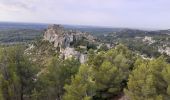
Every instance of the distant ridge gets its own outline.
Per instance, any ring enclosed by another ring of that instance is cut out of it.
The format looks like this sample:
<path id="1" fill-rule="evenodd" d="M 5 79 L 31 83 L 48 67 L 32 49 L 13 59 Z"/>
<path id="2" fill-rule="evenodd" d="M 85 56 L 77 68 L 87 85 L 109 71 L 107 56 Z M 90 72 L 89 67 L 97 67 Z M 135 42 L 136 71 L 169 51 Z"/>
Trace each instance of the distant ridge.
<path id="1" fill-rule="evenodd" d="M 0 22 L 0 29 L 35 29 L 39 30 L 46 29 L 48 24 L 44 24 L 34 23 L 23 23 L 9 22 Z"/>
<path id="2" fill-rule="evenodd" d="M 170 31 L 170 29 L 159 29 L 161 30 L 157 29 L 158 30 L 154 29 L 155 30 L 149 29 L 145 29 L 129 28 L 110 27 L 102 26 L 104 27 L 100 26 L 96 26 L 84 25 L 72 25 L 66 24 L 60 24 L 65 27 L 64 28 L 69 30 L 70 29 L 77 30 L 85 32 L 90 32 L 90 33 L 92 32 L 97 33 L 98 31 L 99 35 L 101 33 L 119 32 L 123 30 L 132 30 L 147 31 L 153 31 L 151 32 L 156 31 L 154 32 L 159 31 Z M 0 22 L 0 29 L 33 29 L 40 30 L 45 29 L 47 28 L 49 24 L 47 23 L 37 23 L 21 22 Z"/>

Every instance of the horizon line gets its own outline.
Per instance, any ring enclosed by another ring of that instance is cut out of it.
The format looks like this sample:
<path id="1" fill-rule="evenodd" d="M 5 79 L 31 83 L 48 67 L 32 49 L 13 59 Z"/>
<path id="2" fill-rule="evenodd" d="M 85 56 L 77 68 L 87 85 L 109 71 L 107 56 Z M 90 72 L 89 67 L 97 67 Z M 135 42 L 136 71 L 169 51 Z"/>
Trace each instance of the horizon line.
<path id="1" fill-rule="evenodd" d="M 119 27 L 115 26 L 117 27 L 110 26 L 104 25 L 106 26 L 102 25 L 104 26 L 91 25 L 77 24 L 72 24 L 58 23 L 52 23 L 48 22 L 50 23 L 44 22 L 24 22 L 10 21 L 0 21 L 0 23 L 11 23 L 26 24 L 43 24 L 41 25 L 45 24 L 43 25 L 57 24 L 61 25 L 76 26 L 89 27 L 93 28 L 91 27 L 98 28 L 111 28 L 115 29 L 113 28 L 117 29 L 115 28 L 120 29 L 129 29 L 136 30 L 151 31 L 155 31 L 166 30 L 170 30 L 167 28 L 162 29 L 164 28 L 149 28 L 135 27 Z"/>

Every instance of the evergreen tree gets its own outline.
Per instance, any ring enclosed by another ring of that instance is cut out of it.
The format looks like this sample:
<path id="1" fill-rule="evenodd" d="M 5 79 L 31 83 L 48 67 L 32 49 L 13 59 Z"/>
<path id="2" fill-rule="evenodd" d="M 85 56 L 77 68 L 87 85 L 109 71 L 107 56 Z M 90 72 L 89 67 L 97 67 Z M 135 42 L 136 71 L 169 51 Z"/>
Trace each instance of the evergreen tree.
<path id="1" fill-rule="evenodd" d="M 59 59 L 58 57 L 54 57 L 49 64 L 49 66 L 45 69 L 43 71 L 41 74 L 41 75 L 38 76 L 37 83 L 34 93 L 34 98 L 36 98 L 36 100 L 61 100 L 62 97 L 64 93 L 64 84 L 69 84 L 71 81 L 71 76 L 74 76 L 77 72 L 79 68 L 80 64 L 77 60 L 73 58 L 65 60 Z"/>
<path id="2" fill-rule="evenodd" d="M 65 85 L 65 89 L 67 92 L 65 94 L 63 99 L 66 100 L 89 100 L 93 98 L 90 98 L 94 95 L 95 91 L 95 82 L 91 79 L 93 79 L 91 76 L 92 72 L 91 74 L 91 69 L 86 65 L 82 65 L 79 69 L 78 75 L 77 73 L 75 77 L 72 77 L 71 84 L 69 85 Z"/>
<path id="3" fill-rule="evenodd" d="M 31 98 L 28 96 L 30 96 L 33 89 L 35 74 L 36 76 L 36 70 L 34 69 L 35 67 L 30 61 L 24 54 L 24 50 L 22 47 L 18 46 L 14 47 L 8 47 L 3 49 L 0 61 L 0 70 L 2 78 L 1 79 L 1 88 L 3 96 L 5 100 L 24 100 L 24 98 Z"/>
<path id="4" fill-rule="evenodd" d="M 162 56 L 160 58 L 153 60 L 150 61 L 150 60 L 143 61 L 142 63 L 138 64 L 132 72 L 132 73 L 129 77 L 128 88 L 129 89 L 125 90 L 126 94 L 128 95 L 131 100 L 168 100 L 168 99 L 170 96 L 168 93 L 169 89 L 169 81 L 168 83 L 169 78 L 167 77 L 169 74 L 168 70 L 170 67 L 170 65 L 166 63 Z"/>
<path id="5" fill-rule="evenodd" d="M 92 53 L 94 52 L 90 52 L 90 58 L 84 66 L 80 67 L 81 68 L 78 73 L 75 77 L 74 76 L 70 85 L 66 85 L 65 90 L 66 88 L 66 93 L 64 99 L 67 100 L 73 100 L 73 99 L 77 100 L 81 100 L 87 97 L 93 99 L 98 99 L 96 100 L 105 99 L 109 99 L 117 95 L 122 92 L 124 87 L 126 86 L 126 82 L 131 69 L 132 68 L 134 63 L 135 57 L 127 48 L 122 45 L 118 45 L 115 49 L 110 50 L 106 52 L 100 52 L 97 54 Z M 81 94 L 76 94 L 79 93 Z M 90 90 L 90 94 L 89 92 Z"/>

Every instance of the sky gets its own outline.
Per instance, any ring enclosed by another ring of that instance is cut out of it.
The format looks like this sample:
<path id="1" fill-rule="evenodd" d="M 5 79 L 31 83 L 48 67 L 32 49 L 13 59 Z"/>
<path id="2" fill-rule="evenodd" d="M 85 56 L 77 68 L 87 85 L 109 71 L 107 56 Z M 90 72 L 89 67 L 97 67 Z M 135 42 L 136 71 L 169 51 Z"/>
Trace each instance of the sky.
<path id="1" fill-rule="evenodd" d="M 156 29 L 170 29 L 170 0 L 0 0 L 0 21 L 16 22 L 20 22 L 43 23 L 51 23 L 60 24 L 81 25 L 104 26 L 113 27 L 135 28 Z"/>

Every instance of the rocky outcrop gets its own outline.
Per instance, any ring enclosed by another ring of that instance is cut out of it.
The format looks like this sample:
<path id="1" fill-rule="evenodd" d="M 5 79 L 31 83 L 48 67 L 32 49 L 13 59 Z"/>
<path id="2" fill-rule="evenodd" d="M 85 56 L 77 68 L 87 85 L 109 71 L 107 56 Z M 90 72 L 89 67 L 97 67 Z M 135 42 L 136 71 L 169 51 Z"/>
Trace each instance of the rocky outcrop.
<path id="1" fill-rule="evenodd" d="M 77 58 L 80 62 L 80 63 L 84 63 L 87 59 L 87 54 L 81 53 L 77 51 L 73 48 L 68 47 L 64 49 L 62 49 L 64 50 L 60 52 L 61 54 L 60 53 L 60 58 L 67 59 L 71 57 L 73 57 Z"/>
<path id="2" fill-rule="evenodd" d="M 155 40 L 152 39 L 154 38 L 147 36 L 146 35 L 142 41 L 148 43 L 148 44 L 152 44 L 155 43 Z"/>
<path id="3" fill-rule="evenodd" d="M 58 48 L 58 49 L 60 53 L 60 57 L 63 57 L 61 58 L 66 59 L 70 57 L 74 57 L 80 60 L 81 63 L 84 63 L 87 57 L 88 56 L 84 53 L 80 53 L 80 52 L 75 50 L 75 47 L 73 47 L 74 43 L 83 39 L 85 39 L 90 42 L 94 42 L 95 40 L 95 38 L 89 34 L 85 32 L 75 31 L 70 30 L 66 30 L 60 25 L 49 25 L 48 29 L 47 30 L 44 34 L 44 40 L 51 41 L 49 42 L 54 43 L 54 47 Z"/>
<path id="4" fill-rule="evenodd" d="M 56 47 L 60 46 L 58 47 L 63 48 L 70 47 L 70 44 L 75 41 L 82 40 L 80 39 L 85 38 L 89 40 L 90 41 L 94 41 L 95 39 L 94 37 L 89 34 L 85 32 L 75 31 L 69 30 L 71 31 L 64 30 L 64 26 L 63 28 L 61 25 L 49 25 L 48 29 L 47 30 L 44 35 L 44 40 L 47 40 L 51 42 L 54 42 L 54 46 Z"/>
<path id="5" fill-rule="evenodd" d="M 160 48 L 159 46 L 158 51 L 159 52 L 163 54 L 164 53 L 170 56 L 170 47 L 164 47 L 164 50 L 161 46 Z"/>

